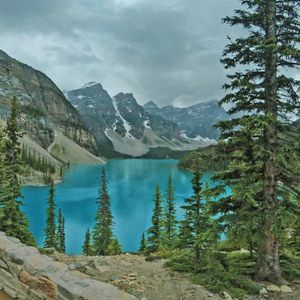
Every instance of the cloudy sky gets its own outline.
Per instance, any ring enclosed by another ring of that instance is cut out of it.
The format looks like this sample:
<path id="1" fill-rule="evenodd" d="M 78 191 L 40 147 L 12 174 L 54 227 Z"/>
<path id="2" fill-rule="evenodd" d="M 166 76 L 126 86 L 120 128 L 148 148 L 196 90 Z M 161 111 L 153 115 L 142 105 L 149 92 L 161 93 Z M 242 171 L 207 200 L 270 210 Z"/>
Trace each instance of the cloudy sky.
<path id="1" fill-rule="evenodd" d="M 66 0 L 0 0 L 1 7 L 0 16 L 0 48 L 11 56 L 44 72 L 63 90 L 78 88 L 88 81 L 101 82 L 111 95 L 121 92 L 133 92 L 141 104 L 153 99 L 161 105 L 172 104 L 183 106 L 220 97 L 222 93 L 221 86 L 225 79 L 225 73 L 219 60 L 228 35 L 233 36 L 237 35 L 237 29 L 228 27 L 221 22 L 221 18 L 232 13 L 239 5 L 239 0 Z"/>

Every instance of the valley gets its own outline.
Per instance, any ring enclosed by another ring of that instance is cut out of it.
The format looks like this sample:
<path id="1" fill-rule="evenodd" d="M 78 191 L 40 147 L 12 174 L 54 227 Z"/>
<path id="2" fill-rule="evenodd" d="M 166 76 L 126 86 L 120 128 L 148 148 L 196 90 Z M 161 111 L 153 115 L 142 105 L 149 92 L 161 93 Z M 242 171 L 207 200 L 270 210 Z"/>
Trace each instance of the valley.
<path id="1" fill-rule="evenodd" d="M 152 102 L 156 107 L 151 110 L 149 103 L 143 106 L 139 104 L 132 93 L 120 93 L 112 97 L 108 93 L 100 83 L 94 82 L 87 83 L 78 89 L 61 92 L 54 82 L 43 73 L 27 65 L 12 58 L 0 49 L 0 113 L 2 125 L 6 121 L 9 111 L 10 99 L 15 96 L 18 102 L 20 113 L 19 120 L 23 138 L 19 139 L 23 148 L 36 159 L 43 160 L 54 167 L 55 171 L 52 175 L 57 182 L 61 181 L 61 170 L 67 164 L 94 164 L 101 163 L 114 158 L 139 158 L 146 157 L 159 159 L 160 158 L 180 157 L 189 151 L 208 146 L 215 143 L 217 133 L 213 128 L 213 123 L 222 117 L 227 118 L 226 112 L 221 108 L 217 109 L 217 101 L 210 102 L 206 105 L 200 104 L 196 107 L 186 108 L 164 107 L 160 109 Z M 29 165 L 25 168 L 21 179 L 23 184 L 35 185 L 42 185 L 49 176 Z"/>

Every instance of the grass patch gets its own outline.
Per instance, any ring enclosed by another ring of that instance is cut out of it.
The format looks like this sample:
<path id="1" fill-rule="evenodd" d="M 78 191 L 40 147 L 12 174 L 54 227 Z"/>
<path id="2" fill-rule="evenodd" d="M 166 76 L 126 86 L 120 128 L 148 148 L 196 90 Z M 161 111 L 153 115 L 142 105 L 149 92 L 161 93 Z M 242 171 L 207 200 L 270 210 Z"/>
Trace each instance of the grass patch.
<path id="1" fill-rule="evenodd" d="M 185 272 L 190 274 L 193 283 L 205 286 L 206 288 L 215 293 L 219 293 L 225 291 L 235 298 L 241 299 L 246 295 L 255 295 L 259 293 L 261 287 L 258 283 L 254 282 L 251 278 L 254 271 L 255 262 L 252 260 L 249 252 L 245 250 L 226 252 L 215 252 L 213 258 L 203 257 L 199 264 L 196 263 L 192 253 L 190 250 L 178 250 L 173 251 L 165 265 L 173 270 L 180 272 Z"/>

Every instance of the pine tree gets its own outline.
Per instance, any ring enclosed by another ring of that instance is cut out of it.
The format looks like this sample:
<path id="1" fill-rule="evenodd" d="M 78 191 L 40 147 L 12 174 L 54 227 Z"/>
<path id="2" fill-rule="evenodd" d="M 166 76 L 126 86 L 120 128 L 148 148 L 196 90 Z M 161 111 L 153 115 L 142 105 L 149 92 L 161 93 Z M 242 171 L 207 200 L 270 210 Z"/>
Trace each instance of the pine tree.
<path id="1" fill-rule="evenodd" d="M 185 210 L 184 218 L 180 221 L 179 225 L 179 229 L 177 247 L 181 249 L 185 249 L 192 248 L 192 247 L 194 243 L 193 229 L 192 225 L 193 217 L 193 213 L 189 210 Z M 184 207 L 185 206 L 181 207 L 184 208 Z"/>
<path id="2" fill-rule="evenodd" d="M 59 208 L 58 223 L 56 237 L 56 249 L 60 252 L 65 253 L 65 220 L 62 214 L 62 210 L 60 209 Z"/>
<path id="3" fill-rule="evenodd" d="M 7 120 L 7 124 L 5 132 L 6 134 L 6 139 L 1 133 L 1 151 L 3 151 L 2 155 L 2 172 L 1 177 L 2 185 L 1 198 L 2 214 L 0 217 L 0 230 L 4 231 L 6 234 L 18 238 L 22 242 L 29 245 L 35 245 L 35 241 L 28 228 L 28 221 L 21 209 L 22 202 L 20 201 L 21 195 L 21 187 L 19 181 L 18 174 L 20 174 L 21 161 L 21 152 L 19 140 L 21 135 L 19 131 L 18 122 L 18 110 L 17 99 L 13 98 L 11 102 L 11 112 Z"/>
<path id="4" fill-rule="evenodd" d="M 119 239 L 113 238 L 110 243 L 108 249 L 108 254 L 111 255 L 120 255 L 122 252 L 121 247 L 118 240 Z"/>
<path id="5" fill-rule="evenodd" d="M 176 215 L 175 200 L 173 182 L 172 176 L 169 176 L 168 180 L 166 196 L 165 214 L 164 227 L 164 231 L 166 238 L 166 243 L 168 247 L 171 247 L 174 242 L 174 241 L 176 234 L 176 229 L 177 224 Z"/>
<path id="6" fill-rule="evenodd" d="M 143 254 L 144 254 L 147 248 L 146 242 L 145 233 L 143 233 L 141 238 L 139 252 Z"/>
<path id="7" fill-rule="evenodd" d="M 201 177 L 199 167 L 196 168 L 198 169 L 194 172 L 192 180 L 193 195 L 185 200 L 185 205 L 181 207 L 185 210 L 185 215 L 186 219 L 182 223 L 183 225 L 181 234 L 187 235 L 190 240 L 186 240 L 185 243 L 193 245 L 195 256 L 196 261 L 198 262 L 200 258 L 200 248 L 199 243 L 196 243 L 198 237 L 201 233 L 202 218 L 201 211 L 203 202 L 202 195 L 202 190 L 200 181 Z M 187 232 L 190 230 L 192 232 Z"/>
<path id="8" fill-rule="evenodd" d="M 248 232 L 252 234 L 253 228 L 260 228 L 254 234 L 258 237 L 257 262 L 256 278 L 264 280 L 281 281 L 281 270 L 279 260 L 280 215 L 285 213 L 292 206 L 290 199 L 299 194 L 299 190 L 295 188 L 295 178 L 299 178 L 297 172 L 289 162 L 289 150 L 284 147 L 285 142 L 281 140 L 282 134 L 289 125 L 289 114 L 299 109 L 299 96 L 297 90 L 300 82 L 288 76 L 285 69 L 292 69 L 300 64 L 300 56 L 297 41 L 299 41 L 299 0 L 280 1 L 272 0 L 242 0 L 245 9 L 238 9 L 233 17 L 227 17 L 223 20 L 231 26 L 241 25 L 249 32 L 248 36 L 234 40 L 230 40 L 230 44 L 226 47 L 222 61 L 226 69 L 241 67 L 239 71 L 229 74 L 230 83 L 224 85 L 225 89 L 229 91 L 220 104 L 231 103 L 230 114 L 240 113 L 229 121 L 222 121 L 218 125 L 222 132 L 219 147 L 220 157 L 228 159 L 229 165 L 224 172 L 219 172 L 217 177 L 232 188 L 233 195 L 222 198 L 215 208 L 223 215 L 223 219 L 227 226 L 249 228 Z"/>
<path id="9" fill-rule="evenodd" d="M 109 246 L 112 240 L 113 235 L 112 233 L 113 219 L 111 211 L 110 202 L 110 198 L 108 192 L 106 174 L 105 169 L 103 166 L 101 180 L 101 185 L 99 193 L 98 207 L 96 215 L 96 223 L 94 227 L 93 234 L 94 247 L 96 255 L 109 255 Z"/>
<path id="10" fill-rule="evenodd" d="M 55 192 L 54 181 L 55 180 L 51 179 L 49 193 L 48 202 L 46 222 L 45 234 L 45 238 L 44 247 L 47 248 L 56 248 L 56 217 L 55 206 L 56 208 L 55 199 Z"/>
<path id="11" fill-rule="evenodd" d="M 91 256 L 92 255 L 92 251 L 91 238 L 89 227 L 86 232 L 85 237 L 84 243 L 82 247 L 83 254 L 87 256 Z"/>
<path id="12" fill-rule="evenodd" d="M 151 252 L 155 252 L 159 247 L 162 243 L 163 227 L 163 212 L 161 196 L 160 187 L 161 186 L 157 185 L 155 193 L 154 201 L 154 205 L 152 219 L 152 225 L 148 230 L 148 239 L 147 239 L 149 251 Z"/>
<path id="13" fill-rule="evenodd" d="M 198 262 L 200 269 L 207 269 L 207 267 L 210 263 L 211 260 L 215 260 L 217 245 L 219 241 L 219 237 L 221 231 L 219 222 L 213 218 L 212 205 L 213 204 L 212 197 L 212 193 L 208 183 L 207 181 L 201 193 L 201 204 L 199 220 L 200 225 L 199 228 L 200 228 L 199 232 L 195 234 L 195 249 L 199 252 L 197 264 Z"/>

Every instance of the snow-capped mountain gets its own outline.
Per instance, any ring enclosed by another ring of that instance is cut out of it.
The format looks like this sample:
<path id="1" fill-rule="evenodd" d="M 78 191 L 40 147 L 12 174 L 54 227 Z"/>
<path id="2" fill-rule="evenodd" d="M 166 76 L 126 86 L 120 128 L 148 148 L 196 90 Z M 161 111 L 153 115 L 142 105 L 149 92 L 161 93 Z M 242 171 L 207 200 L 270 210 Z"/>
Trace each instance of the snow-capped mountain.
<path id="1" fill-rule="evenodd" d="M 185 137 L 181 134 L 180 130 L 175 122 L 168 120 L 158 115 L 152 114 L 146 111 L 143 106 L 139 105 L 134 97 L 132 93 L 120 93 L 112 98 L 100 83 L 91 82 L 78 89 L 67 92 L 66 96 L 82 116 L 90 130 L 96 138 L 98 143 L 101 147 L 104 155 L 112 151 L 132 156 L 139 156 L 147 153 L 151 148 L 166 147 L 176 150 L 187 150 L 194 149 L 208 145 L 211 141 L 203 139 L 194 140 Z"/>
<path id="2" fill-rule="evenodd" d="M 181 131 L 185 137 L 195 139 L 199 139 L 199 137 L 205 138 L 214 139 L 218 138 L 219 132 L 214 126 L 217 122 L 221 120 L 225 120 L 229 118 L 229 116 L 223 108 L 219 106 L 217 100 L 213 100 L 205 103 L 200 103 L 195 105 L 184 108 L 180 108 L 172 106 L 167 106 L 160 108 L 152 101 L 149 102 L 144 105 L 144 108 L 148 113 L 157 115 L 176 123 Z"/>

